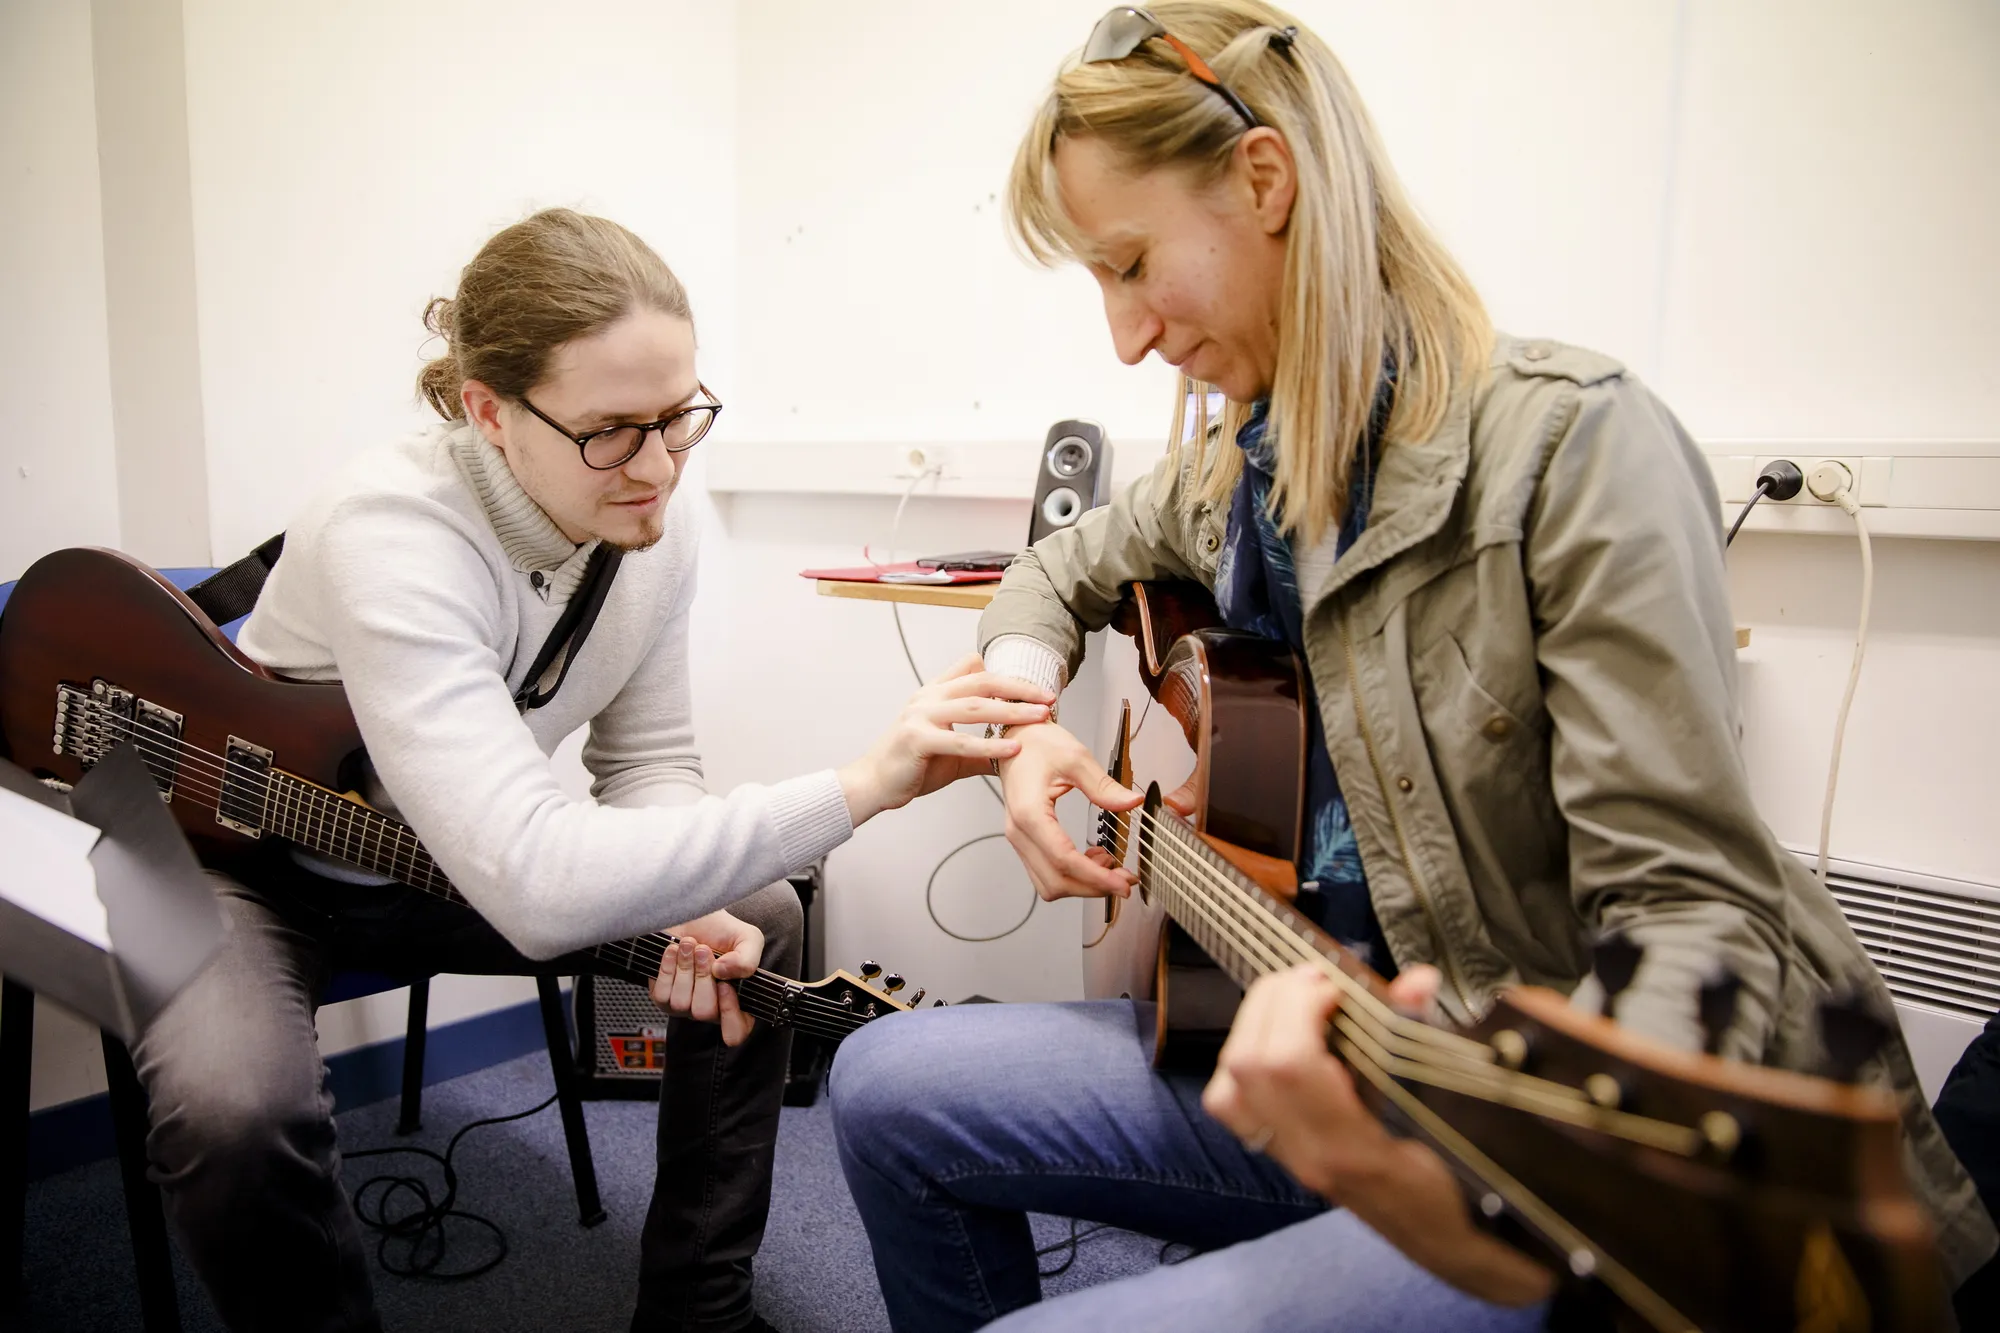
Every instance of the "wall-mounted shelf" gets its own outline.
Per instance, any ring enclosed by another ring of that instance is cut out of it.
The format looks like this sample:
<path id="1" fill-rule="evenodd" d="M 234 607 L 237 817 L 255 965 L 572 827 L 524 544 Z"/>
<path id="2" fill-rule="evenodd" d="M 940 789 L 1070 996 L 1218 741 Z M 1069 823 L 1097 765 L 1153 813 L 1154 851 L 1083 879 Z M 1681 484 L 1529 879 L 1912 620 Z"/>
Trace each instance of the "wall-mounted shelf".
<path id="1" fill-rule="evenodd" d="M 970 609 L 983 609 L 991 602 L 999 586 L 998 582 L 934 585 L 889 583 L 822 579 L 815 582 L 819 595 L 870 601 L 947 606 Z"/>

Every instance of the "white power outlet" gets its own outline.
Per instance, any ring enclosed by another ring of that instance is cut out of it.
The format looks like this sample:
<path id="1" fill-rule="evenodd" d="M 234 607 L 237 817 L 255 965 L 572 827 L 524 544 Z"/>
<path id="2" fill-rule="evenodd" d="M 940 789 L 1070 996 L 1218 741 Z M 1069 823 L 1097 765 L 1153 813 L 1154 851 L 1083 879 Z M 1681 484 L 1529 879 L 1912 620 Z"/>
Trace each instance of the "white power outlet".
<path id="1" fill-rule="evenodd" d="M 1839 487 L 1838 475 L 1828 469 L 1844 469 L 1858 501 L 1863 507 L 1880 507 L 1889 504 L 1894 461 L 1891 457 L 1865 456 L 1831 456 L 1808 453 L 1756 457 L 1749 472 L 1752 478 L 1769 462 L 1784 458 L 1798 465 L 1807 482 L 1792 500 L 1766 502 L 1815 507 L 1831 505 Z"/>
<path id="2" fill-rule="evenodd" d="M 950 449 L 944 446 L 928 444 L 893 445 L 892 476 L 899 480 L 908 481 L 933 471 L 940 480 L 951 474 Z"/>

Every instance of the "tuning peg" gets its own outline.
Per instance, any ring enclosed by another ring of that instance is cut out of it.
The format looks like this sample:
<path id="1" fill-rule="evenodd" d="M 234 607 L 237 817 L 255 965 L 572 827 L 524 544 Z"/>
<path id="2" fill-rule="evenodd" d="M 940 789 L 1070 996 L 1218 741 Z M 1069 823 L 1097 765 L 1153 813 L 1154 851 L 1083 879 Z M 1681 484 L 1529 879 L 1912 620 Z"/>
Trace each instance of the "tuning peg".
<path id="1" fill-rule="evenodd" d="M 1827 1057 L 1827 1076 L 1842 1082 L 1854 1082 L 1862 1066 L 1879 1053 L 1893 1031 L 1891 1023 L 1878 1012 L 1875 1005 L 1861 992 L 1850 990 L 1825 997 L 1819 1004 L 1821 1034 Z"/>
<path id="2" fill-rule="evenodd" d="M 1734 970 L 1724 966 L 1699 988 L 1698 1016 L 1705 1032 L 1704 1049 L 1712 1054 L 1717 1052 L 1728 1029 L 1734 1022 L 1742 979 Z"/>
<path id="3" fill-rule="evenodd" d="M 911 997 L 908 1003 L 909 1007 L 914 1009 L 920 1005 L 927 992 L 925 988 L 919 988 Z"/>
<path id="4" fill-rule="evenodd" d="M 1612 1018 L 1615 1003 L 1619 995 L 1631 985 L 1644 955 L 1643 947 L 1633 942 L 1623 932 L 1609 932 L 1599 937 L 1593 947 L 1593 967 L 1604 993 L 1602 1014 Z"/>
<path id="5" fill-rule="evenodd" d="M 906 979 L 899 974 L 891 973 L 883 978 L 883 987 L 885 991 L 892 995 L 901 989 L 906 985 Z"/>
<path id="6" fill-rule="evenodd" d="M 867 960 L 861 964 L 860 969 L 862 976 L 871 982 L 883 972 L 879 964 L 871 960 Z"/>

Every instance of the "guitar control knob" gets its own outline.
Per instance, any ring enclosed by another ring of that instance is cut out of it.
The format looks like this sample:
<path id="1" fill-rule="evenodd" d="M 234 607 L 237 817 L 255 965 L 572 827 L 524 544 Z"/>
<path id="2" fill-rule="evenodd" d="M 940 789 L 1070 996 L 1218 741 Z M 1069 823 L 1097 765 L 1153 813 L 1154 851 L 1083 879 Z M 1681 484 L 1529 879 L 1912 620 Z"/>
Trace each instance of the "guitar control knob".
<path id="1" fill-rule="evenodd" d="M 882 973 L 882 969 L 879 964 L 871 960 L 861 962 L 860 970 L 862 975 L 865 979 L 872 981 Z"/>
<path id="2" fill-rule="evenodd" d="M 899 974 L 890 973 L 883 980 L 884 989 L 892 995 L 903 988 L 907 984 L 906 979 Z"/>

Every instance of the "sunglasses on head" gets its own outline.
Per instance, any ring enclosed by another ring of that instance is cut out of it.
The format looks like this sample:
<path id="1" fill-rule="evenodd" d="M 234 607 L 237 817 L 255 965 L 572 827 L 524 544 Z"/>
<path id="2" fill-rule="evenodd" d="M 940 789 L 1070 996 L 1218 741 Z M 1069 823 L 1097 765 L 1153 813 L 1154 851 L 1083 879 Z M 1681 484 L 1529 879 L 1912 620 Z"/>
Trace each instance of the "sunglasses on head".
<path id="1" fill-rule="evenodd" d="M 1225 85 L 1202 57 L 1184 42 L 1172 34 L 1146 9 L 1121 5 L 1107 12 L 1093 28 L 1082 55 L 1083 63 L 1115 62 L 1129 57 L 1143 42 L 1155 38 L 1165 41 L 1184 61 L 1191 75 L 1222 97 L 1250 128 L 1258 128 L 1263 123 L 1239 96 Z M 1297 35 L 1296 27 L 1288 27 L 1272 36 L 1272 44 L 1287 52 Z"/>

